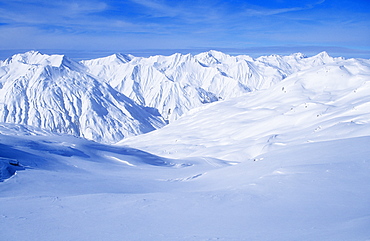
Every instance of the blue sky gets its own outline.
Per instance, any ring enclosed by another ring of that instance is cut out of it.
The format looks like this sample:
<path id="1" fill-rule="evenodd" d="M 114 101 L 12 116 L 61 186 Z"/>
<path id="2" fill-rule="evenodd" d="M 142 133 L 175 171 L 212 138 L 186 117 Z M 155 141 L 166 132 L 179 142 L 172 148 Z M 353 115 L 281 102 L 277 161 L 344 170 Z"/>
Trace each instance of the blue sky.
<path id="1" fill-rule="evenodd" d="M 2 60 L 15 51 L 40 50 L 47 53 L 64 53 L 75 58 L 102 56 L 115 52 L 132 53 L 136 55 L 169 54 L 174 52 L 195 53 L 212 49 L 220 50 L 232 54 L 249 54 L 253 56 L 265 54 L 286 54 L 297 52 L 312 54 L 325 50 L 334 56 L 359 57 L 370 58 L 370 0 L 301 0 L 297 1 L 277 0 L 220 1 L 214 0 L 92 0 L 72 1 L 68 0 L 0 0 L 0 56 Z"/>

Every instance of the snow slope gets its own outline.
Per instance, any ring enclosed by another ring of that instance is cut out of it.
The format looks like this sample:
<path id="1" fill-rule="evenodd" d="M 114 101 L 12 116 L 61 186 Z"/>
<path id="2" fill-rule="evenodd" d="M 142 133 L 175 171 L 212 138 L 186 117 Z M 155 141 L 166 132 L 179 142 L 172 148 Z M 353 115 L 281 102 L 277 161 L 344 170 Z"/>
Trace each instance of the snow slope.
<path id="1" fill-rule="evenodd" d="M 0 61 L 0 122 L 30 125 L 61 133 L 67 133 L 105 143 L 113 143 L 119 141 L 125 137 L 145 133 L 161 127 L 167 122 L 172 122 L 189 111 L 206 103 L 234 98 L 256 90 L 267 89 L 289 76 L 302 70 L 343 60 L 339 58 L 332 58 L 324 52 L 308 58 L 299 53 L 288 56 L 271 55 L 253 59 L 246 55 L 232 56 L 216 51 L 211 51 L 195 55 L 176 54 L 169 56 L 154 56 L 147 58 L 140 58 L 129 55 L 116 54 L 103 58 L 76 62 L 63 55 L 44 55 L 35 51 L 15 55 L 4 61 Z"/>
<path id="2" fill-rule="evenodd" d="M 161 129 L 125 139 L 114 146 L 20 124 L 0 123 L 0 240 L 161 240 L 165 241 L 206 240 L 322 240 L 365 241 L 370 239 L 370 125 L 370 60 L 352 59 L 333 59 L 323 53 L 315 57 L 305 58 L 298 54 L 290 56 L 268 56 L 253 60 L 275 69 L 284 69 L 284 77 L 270 86 L 261 87 L 242 95 L 203 105 L 187 112 Z M 230 57 L 226 55 L 213 53 L 214 59 L 207 54 L 198 55 L 198 60 L 205 66 L 218 65 Z M 119 56 L 121 65 L 129 65 L 142 59 L 131 56 Z M 106 86 L 114 92 L 108 81 L 86 74 L 101 86 Z M 96 60 L 96 66 L 103 66 L 105 60 L 115 63 L 118 55 L 104 60 Z M 59 61 L 46 60 L 58 66 Z M 77 63 L 78 68 L 88 68 Z"/>
<path id="3" fill-rule="evenodd" d="M 24 54 L 16 55 L 2 63 L 0 71 L 0 122 L 23 124 L 43 128 L 54 132 L 71 134 L 93 140 L 108 143 L 115 142 L 127 136 L 149 132 L 166 124 L 156 111 L 138 105 L 133 101 L 106 84 L 102 83 L 85 73 L 85 67 L 80 64 L 61 55 L 44 55 L 38 52 L 28 52 Z"/>
<path id="4" fill-rule="evenodd" d="M 154 56 L 147 58 L 137 58 L 131 55 L 114 55 L 104 58 L 86 61 L 82 61 L 90 73 L 108 83 L 117 90 L 142 105 L 156 108 L 163 117 L 171 122 L 190 110 L 203 104 L 212 102 L 222 99 L 228 99 L 242 95 L 251 91 L 268 88 L 291 74 L 304 69 L 340 60 L 336 58 L 332 58 L 325 52 L 309 58 L 299 53 L 288 56 L 281 56 L 275 55 L 262 57 L 255 59 L 245 55 L 232 56 L 216 51 L 210 51 L 193 56 L 189 55 L 176 54 L 169 56 Z"/>
<path id="5" fill-rule="evenodd" d="M 16 175 L 0 183 L 0 233 L 1 240 L 140 240 L 290 240 L 368 240 L 370 236 L 369 226 L 370 222 L 370 188 L 368 184 L 370 180 L 370 136 L 288 146 L 258 156 L 258 161 L 249 160 L 237 165 L 230 165 L 226 162 L 209 158 L 197 158 L 176 160 L 159 157 L 133 148 L 108 146 L 64 135 L 29 135 L 19 134 L 25 128 L 1 126 L 0 156 L 8 158 L 17 158 L 25 170 L 19 170 Z"/>
<path id="6" fill-rule="evenodd" d="M 282 146 L 337 139 L 370 135 L 370 61 L 350 59 L 335 62 L 310 68 L 291 75 L 282 81 L 268 89 L 252 92 L 243 96 L 201 107 L 160 130 L 149 133 L 140 137 L 123 140 L 122 143 L 160 155 L 181 158 L 191 156 L 208 156 L 236 162 L 241 162 Z"/>

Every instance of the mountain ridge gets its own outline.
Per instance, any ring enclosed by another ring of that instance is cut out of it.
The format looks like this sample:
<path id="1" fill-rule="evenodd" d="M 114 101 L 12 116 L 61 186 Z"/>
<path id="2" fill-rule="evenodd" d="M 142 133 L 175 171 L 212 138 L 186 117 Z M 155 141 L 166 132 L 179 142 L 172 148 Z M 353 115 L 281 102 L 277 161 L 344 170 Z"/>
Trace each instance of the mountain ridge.
<path id="1" fill-rule="evenodd" d="M 133 57 L 129 62 L 116 55 L 89 64 L 64 62 L 62 57 L 36 55 L 41 59 L 23 58 L 0 64 L 0 240 L 53 240 L 57 236 L 64 240 L 275 240 L 367 240 L 370 235 L 370 185 L 370 60 L 330 58 L 325 53 L 310 58 L 299 54 L 288 56 L 264 56 L 258 60 L 243 56 L 230 56 L 212 51 L 196 57 L 191 55 L 155 56 L 148 58 Z"/>
<path id="2" fill-rule="evenodd" d="M 370 135 L 370 95 L 370 61 L 361 62 L 354 59 L 350 59 L 312 67 L 293 74 L 268 89 L 251 92 L 245 95 L 194 109 L 175 122 L 157 131 L 145 134 L 139 137 L 134 137 L 123 140 L 117 144 L 127 145 L 167 157 L 178 158 L 204 156 L 237 162 L 243 162 L 275 149 L 280 149 L 310 142 L 317 142 Z M 154 143 L 150 140 L 159 140 Z M 167 152 L 168 148 L 172 152 Z"/>
<path id="3" fill-rule="evenodd" d="M 263 56 L 254 59 L 246 55 L 233 56 L 217 51 L 213 50 L 195 55 L 178 53 L 168 56 L 158 55 L 145 58 L 131 55 L 115 54 L 102 58 L 77 62 L 64 55 L 47 55 L 34 51 L 14 55 L 4 61 L 0 61 L 0 122 L 30 125 L 61 133 L 67 133 L 106 143 L 115 143 L 126 137 L 146 133 L 173 122 L 188 112 L 205 104 L 239 97 L 252 92 L 268 89 L 290 76 L 298 74 L 304 70 L 336 63 L 355 61 L 360 70 L 365 63 L 355 59 L 332 58 L 325 51 L 309 58 L 300 53 L 284 56 L 277 55 Z M 352 71 L 356 71 L 352 64 Z"/>
<path id="4" fill-rule="evenodd" d="M 1 122 L 30 125 L 61 133 L 66 133 L 80 136 L 97 141 L 110 143 L 128 136 L 148 132 L 166 124 L 159 116 L 149 112 L 105 83 L 98 81 L 84 72 L 83 68 L 79 68 L 79 64 L 62 56 L 49 56 L 50 58 L 31 52 L 30 56 L 39 55 L 41 58 L 29 62 L 25 61 L 20 62 L 15 58 L 8 62 L 6 74 L 1 77 L 2 81 L 0 103 L 0 118 Z M 56 67 L 52 64 L 58 57 Z M 20 60 L 28 60 L 26 57 Z"/>

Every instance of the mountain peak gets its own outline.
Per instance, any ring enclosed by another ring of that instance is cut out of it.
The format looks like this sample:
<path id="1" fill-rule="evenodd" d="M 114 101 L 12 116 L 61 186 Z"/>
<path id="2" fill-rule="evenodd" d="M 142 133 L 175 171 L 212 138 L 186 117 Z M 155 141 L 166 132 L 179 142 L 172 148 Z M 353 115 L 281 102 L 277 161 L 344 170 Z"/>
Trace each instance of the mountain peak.
<path id="1" fill-rule="evenodd" d="M 105 57 L 89 60 L 87 60 L 81 61 L 82 64 L 87 65 L 118 65 L 127 63 L 131 61 L 134 57 L 133 55 L 127 54 L 116 53 Z"/>
<path id="2" fill-rule="evenodd" d="M 224 53 L 216 50 L 209 50 L 207 53 L 214 56 L 217 55 L 226 55 Z"/>
<path id="3" fill-rule="evenodd" d="M 209 50 L 211 51 L 201 53 L 195 56 L 197 60 L 201 62 L 202 64 L 207 65 L 220 64 L 222 61 L 223 60 L 230 56 L 222 52 L 214 50 Z"/>
<path id="4" fill-rule="evenodd" d="M 71 68 L 75 68 L 78 64 L 78 63 L 70 59 L 64 55 L 56 55 L 58 54 L 52 55 L 42 54 L 41 52 L 32 50 L 21 54 L 18 54 L 14 55 L 6 60 L 6 64 L 19 63 L 21 63 L 31 65 L 38 65 L 47 66 L 60 67 L 64 65 L 66 67 Z"/>
<path id="5" fill-rule="evenodd" d="M 115 53 L 117 54 L 114 54 L 115 57 L 124 63 L 130 62 L 134 57 L 133 55 L 127 54 Z"/>
<path id="6" fill-rule="evenodd" d="M 48 55 L 35 51 L 31 51 L 11 57 L 8 63 L 1 63 L 0 72 L 0 121 L 2 113 L 17 113 L 6 121 L 16 123 L 36 115 L 34 110 L 42 106 L 30 106 L 31 100 L 36 95 L 35 103 L 39 102 L 41 94 L 48 104 L 51 98 L 60 102 L 49 108 L 62 111 L 73 127 L 81 114 L 94 111 L 103 119 L 110 115 L 117 120 L 115 128 L 120 128 L 118 119 L 124 119 L 121 114 L 117 115 L 113 114 L 126 109 L 124 101 L 119 101 L 119 94 L 126 96 L 143 108 L 143 113 L 148 112 L 172 122 L 192 109 L 219 100 L 225 100 L 244 95 L 251 91 L 267 89 L 297 72 L 307 70 L 312 67 L 335 63 L 338 59 L 330 57 L 325 51 L 313 57 L 306 58 L 301 52 L 287 56 L 276 55 L 264 56 L 254 59 L 244 55 L 231 56 L 215 50 L 211 50 L 197 55 L 184 55 L 179 53 L 168 56 L 159 55 L 146 58 L 136 58 L 131 55 L 115 54 L 102 58 L 76 62 L 63 55 Z M 54 124 L 64 126 L 60 120 L 53 122 L 49 121 L 44 125 L 54 129 Z M 98 122 L 101 127 L 94 127 L 89 118 L 85 119 L 91 124 L 91 128 L 103 130 L 103 122 Z M 34 86 L 31 92 L 34 96 L 29 96 L 30 86 Z M 93 134 L 89 139 L 96 139 L 98 135 Z M 6 103 L 14 109 L 8 107 L 1 109 Z M 37 126 L 40 124 L 36 121 L 30 123 Z M 98 82 L 105 85 L 98 88 Z M 54 116 L 60 116 L 59 112 L 55 112 Z M 20 85 L 13 89 L 14 83 Z M 5 96 L 2 104 L 1 95 Z M 28 90 L 18 93 L 20 89 Z M 116 140 L 122 135 L 112 138 Z M 8 97 L 10 102 L 4 102 Z M 98 100 L 93 103 L 90 99 Z M 29 85 L 30 81 L 36 85 Z M 27 111 L 31 113 L 24 116 Z M 127 106 L 132 105 L 127 102 Z"/>
<path id="7" fill-rule="evenodd" d="M 323 51 L 316 55 L 317 57 L 326 58 L 331 58 L 329 54 L 325 51 Z"/>
<path id="8" fill-rule="evenodd" d="M 45 55 L 44 55 L 38 51 L 32 50 L 27 52 L 19 54 L 16 54 L 4 61 L 9 64 L 9 63 L 18 62 L 26 64 L 36 64 L 45 58 Z"/>
<path id="9" fill-rule="evenodd" d="M 29 51 L 28 51 L 23 54 L 20 55 L 27 56 L 35 56 L 40 55 L 38 56 L 43 55 L 40 51 L 35 50 L 31 50 Z"/>
<path id="10" fill-rule="evenodd" d="M 307 58 L 307 56 L 300 52 L 298 52 L 291 55 L 291 56 L 297 59 L 300 59 Z"/>

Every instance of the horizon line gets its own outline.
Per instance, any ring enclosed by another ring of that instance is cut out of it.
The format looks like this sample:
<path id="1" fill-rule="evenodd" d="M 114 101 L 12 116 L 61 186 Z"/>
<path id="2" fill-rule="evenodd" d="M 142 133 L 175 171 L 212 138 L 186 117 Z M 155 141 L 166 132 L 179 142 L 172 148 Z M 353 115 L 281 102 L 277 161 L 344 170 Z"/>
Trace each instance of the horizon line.
<path id="1" fill-rule="evenodd" d="M 254 58 L 271 55 L 289 55 L 297 53 L 301 53 L 305 55 L 316 55 L 322 52 L 327 52 L 332 57 L 359 58 L 370 59 L 370 50 L 365 49 L 363 50 L 343 47 L 329 46 L 262 46 L 260 47 L 228 48 L 226 47 L 203 47 L 168 49 L 164 49 L 154 48 L 110 50 L 105 50 L 57 49 L 14 49 L 0 50 L 0 60 L 4 60 L 14 55 L 31 51 L 38 51 L 49 55 L 56 54 L 60 54 L 65 55 L 72 59 L 81 60 L 85 60 L 106 57 L 110 55 L 119 53 L 122 54 L 130 54 L 136 57 L 148 57 L 158 55 L 168 56 L 176 53 L 185 54 L 197 54 L 210 51 L 212 50 L 222 52 L 233 56 L 242 55 L 247 55 Z"/>

